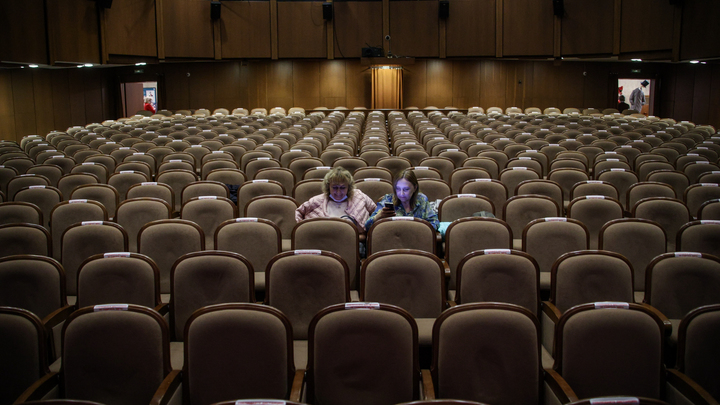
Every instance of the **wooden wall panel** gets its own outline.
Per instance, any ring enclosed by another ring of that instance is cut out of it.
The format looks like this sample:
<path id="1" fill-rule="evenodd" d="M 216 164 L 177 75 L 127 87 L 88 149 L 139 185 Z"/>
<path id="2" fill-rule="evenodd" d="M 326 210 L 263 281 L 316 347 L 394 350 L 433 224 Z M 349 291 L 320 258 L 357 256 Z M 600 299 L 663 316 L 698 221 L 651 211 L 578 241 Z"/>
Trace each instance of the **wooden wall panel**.
<path id="1" fill-rule="evenodd" d="M 48 64 L 45 17 L 43 0 L 27 0 L 23 1 L 11 0 L 0 0 L 0 39 L 0 60 L 5 61 Z"/>
<path id="2" fill-rule="evenodd" d="M 163 64 L 166 87 L 165 92 L 167 100 L 165 105 L 167 109 L 172 110 L 185 109 L 190 108 L 189 85 L 190 77 L 186 76 L 189 71 L 186 64 Z"/>
<path id="3" fill-rule="evenodd" d="M 711 65 L 711 80 L 710 91 L 711 97 L 709 105 L 708 123 L 710 123 L 715 126 L 716 130 L 720 128 L 720 97 L 717 95 L 720 95 L 720 65 Z"/>
<path id="4" fill-rule="evenodd" d="M 446 43 L 448 57 L 467 56 L 494 56 L 496 49 L 496 31 L 495 27 L 496 19 L 496 0 L 453 0 L 450 5 L 446 28 L 447 32 Z"/>
<path id="5" fill-rule="evenodd" d="M 157 41 L 155 0 L 115 0 L 111 8 L 104 11 L 106 28 L 105 33 L 105 43 L 108 54 L 122 55 L 149 56 L 153 57 L 157 56 Z"/>
<path id="6" fill-rule="evenodd" d="M 215 71 L 215 77 L 213 81 L 215 97 L 212 104 L 213 110 L 217 108 L 226 108 L 231 111 L 235 108 L 247 105 L 247 76 L 242 74 L 243 67 L 240 62 L 232 62 L 230 63 L 221 63 L 213 64 Z"/>
<path id="7" fill-rule="evenodd" d="M 595 0 L 591 1 L 581 0 L 564 0 L 565 14 L 562 19 L 561 50 L 561 55 L 611 55 L 613 51 L 614 13 L 615 0 Z"/>
<path id="8" fill-rule="evenodd" d="M 320 100 L 321 105 L 325 105 L 331 108 L 342 106 L 351 108 L 355 106 L 347 106 L 346 88 L 345 83 L 347 82 L 345 66 L 345 61 L 333 60 L 331 61 L 324 61 L 320 62 L 320 84 L 319 88 Z"/>
<path id="9" fill-rule="evenodd" d="M 407 66 L 403 69 L 403 107 L 406 108 L 411 106 L 421 108 L 428 106 L 427 87 L 427 60 L 416 60 L 415 64 Z"/>
<path id="10" fill-rule="evenodd" d="M 439 59 L 432 59 L 427 61 L 427 101 L 429 105 L 435 106 L 441 108 L 452 105 L 453 99 L 452 92 L 448 90 L 453 88 L 453 62 Z"/>
<path id="11" fill-rule="evenodd" d="M 485 61 L 480 66 L 481 89 L 480 98 L 480 106 L 486 109 L 489 107 L 494 106 L 505 108 L 506 102 L 505 97 L 505 93 L 507 77 L 507 73 L 502 61 Z"/>
<path id="12" fill-rule="evenodd" d="M 248 110 L 257 107 L 262 107 L 267 108 L 267 98 L 268 73 L 267 71 L 271 62 L 263 61 L 257 62 L 250 62 L 248 80 L 249 84 L 248 89 Z"/>
<path id="13" fill-rule="evenodd" d="M 279 1 L 277 5 L 278 39 L 278 57 L 283 58 L 327 58 L 327 40 L 326 25 L 322 13 L 322 2 L 314 1 Z"/>
<path id="14" fill-rule="evenodd" d="M 12 79 L 12 72 L 9 70 L 0 70 L 0 140 L 17 140 L 16 136 L 14 112 L 15 108 L 13 100 Z"/>
<path id="15" fill-rule="evenodd" d="M 68 93 L 70 104 L 70 113 L 71 125 L 84 125 L 88 123 L 86 119 L 86 103 L 84 91 L 84 78 L 82 72 L 78 70 L 74 70 L 70 69 L 68 73 L 68 87 L 69 93 Z"/>
<path id="16" fill-rule="evenodd" d="M 389 15 L 390 20 L 391 50 L 393 54 L 401 56 L 418 57 L 439 57 L 439 51 L 438 2 L 425 0 L 391 0 Z"/>
<path id="17" fill-rule="evenodd" d="M 100 63 L 99 29 L 96 3 L 85 0 L 47 0 L 48 32 L 51 62 L 92 63 Z"/>
<path id="18" fill-rule="evenodd" d="M 477 61 L 454 61 L 452 64 L 453 71 L 452 92 L 452 102 L 450 105 L 460 108 L 467 108 L 479 105 L 480 99 L 481 80 L 480 71 L 480 63 Z"/>
<path id="19" fill-rule="evenodd" d="M 693 102 L 692 119 L 693 122 L 701 123 L 708 122 L 709 117 L 712 79 L 712 72 L 710 66 L 702 65 L 700 66 L 694 66 L 694 92 L 692 98 Z"/>
<path id="20" fill-rule="evenodd" d="M 346 82 L 346 103 L 349 108 L 362 107 L 370 108 L 371 102 L 371 73 L 367 66 L 361 65 L 359 60 L 345 60 Z"/>
<path id="21" fill-rule="evenodd" d="M 675 101 L 673 111 L 673 117 L 677 120 L 692 120 L 692 118 L 694 107 L 694 101 L 693 97 L 695 92 L 695 71 L 694 66 L 684 65 L 677 65 L 675 72 L 676 76 L 675 95 Z"/>
<path id="22" fill-rule="evenodd" d="M 680 54 L 680 59 L 684 60 L 699 59 L 713 57 L 720 57 L 720 24 L 718 24 L 717 19 L 720 14 L 720 2 L 716 1 L 698 0 L 685 0 L 683 3 L 683 9 Z"/>
<path id="23" fill-rule="evenodd" d="M 325 106 L 321 103 L 320 80 L 320 62 L 316 61 L 295 61 L 293 64 L 293 96 L 294 106 L 301 107 L 305 109 L 312 109 L 319 106 Z"/>
<path id="24" fill-rule="evenodd" d="M 54 112 L 54 104 L 52 88 L 52 71 L 43 69 L 38 69 L 33 71 L 33 91 L 34 103 L 36 114 L 36 124 L 38 134 L 45 134 L 52 130 L 57 128 L 55 124 L 53 110 Z"/>
<path id="25" fill-rule="evenodd" d="M 622 0 L 621 53 L 656 51 L 668 50 L 672 48 L 674 6 L 670 5 L 668 1 L 646 0 Z"/>
<path id="26" fill-rule="evenodd" d="M 612 86 L 617 86 L 617 82 L 611 84 L 611 78 L 609 72 L 611 72 L 612 66 L 606 63 L 583 63 L 583 71 L 587 72 L 584 82 L 583 88 L 584 94 L 583 101 L 581 105 L 585 108 L 596 108 L 600 110 L 604 108 L 615 108 L 617 107 L 606 106 L 608 102 L 608 89 Z M 617 81 L 617 75 L 613 75 L 612 78 Z"/>
<path id="27" fill-rule="evenodd" d="M 268 80 L 266 85 L 267 91 L 267 100 L 264 106 L 269 110 L 274 107 L 280 106 L 283 107 L 293 104 L 293 61 L 277 61 L 269 65 L 268 70 Z"/>
<path id="28" fill-rule="evenodd" d="M 215 108 L 215 87 L 217 67 L 215 63 L 197 63 L 193 64 L 189 64 L 188 68 L 191 75 L 188 88 L 190 101 L 189 108 L 194 109 L 206 108 L 211 111 Z"/>
<path id="29" fill-rule="evenodd" d="M 35 119 L 35 111 L 33 85 L 32 72 L 28 69 L 22 70 L 14 70 L 12 75 L 13 85 L 13 98 L 16 132 L 23 135 L 36 134 L 37 130 Z"/>
<path id="30" fill-rule="evenodd" d="M 223 59 L 234 58 L 271 58 L 270 21 L 270 1 L 242 1 L 240 2 L 222 2 L 222 8 L 220 25 L 222 45 L 222 55 Z"/>
<path id="31" fill-rule="evenodd" d="M 56 129 L 65 129 L 73 125 L 73 121 L 71 115 L 70 90 L 68 77 L 71 70 L 69 69 L 53 72 L 52 78 L 53 108 L 53 116 L 55 123 Z"/>
<path id="32" fill-rule="evenodd" d="M 174 0 L 164 3 L 162 10 L 163 16 L 163 28 L 165 56 L 169 58 L 214 58 L 214 48 L 213 25 L 210 16 L 210 2 L 206 0 Z"/>
<path id="33" fill-rule="evenodd" d="M 360 58 L 362 47 L 372 46 L 383 47 L 383 34 L 382 30 L 383 16 L 382 1 L 333 1 L 334 13 L 335 51 L 335 58 Z"/>
<path id="34" fill-rule="evenodd" d="M 551 1 L 523 0 L 503 0 L 503 55 L 508 56 L 522 55 L 527 56 L 553 56 L 553 47 L 554 19 Z"/>

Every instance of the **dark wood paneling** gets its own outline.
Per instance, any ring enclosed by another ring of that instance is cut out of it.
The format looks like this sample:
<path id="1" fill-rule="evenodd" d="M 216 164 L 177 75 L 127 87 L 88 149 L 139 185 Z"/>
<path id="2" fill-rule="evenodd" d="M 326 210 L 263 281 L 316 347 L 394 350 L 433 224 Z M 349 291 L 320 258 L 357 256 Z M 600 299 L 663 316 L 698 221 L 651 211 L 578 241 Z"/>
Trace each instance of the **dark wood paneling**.
<path id="1" fill-rule="evenodd" d="M 481 80 L 480 73 L 480 64 L 476 61 L 455 61 L 453 64 L 453 74 L 452 93 L 453 99 L 451 105 L 460 108 L 466 108 L 479 105 L 480 99 Z"/>
<path id="2" fill-rule="evenodd" d="M 415 64 L 405 67 L 403 71 L 403 107 L 409 107 L 411 106 L 421 108 L 428 106 L 427 87 L 427 60 L 416 60 Z"/>
<path id="3" fill-rule="evenodd" d="M 605 108 L 615 108 L 617 107 L 607 105 L 608 99 L 608 90 L 612 83 L 610 81 L 610 66 L 606 63 L 584 63 L 583 68 L 586 73 L 583 88 L 584 90 L 583 103 L 580 105 L 584 108 L 595 108 L 601 110 Z M 613 85 L 617 88 L 617 81 Z M 617 76 L 612 77 L 617 80 Z"/>
<path id="4" fill-rule="evenodd" d="M 240 2 L 222 2 L 222 8 L 220 25 L 222 44 L 222 55 L 224 59 L 231 58 L 271 58 L 270 23 L 270 1 L 242 1 Z"/>
<path id="5" fill-rule="evenodd" d="M 36 116 L 36 124 L 38 134 L 45 134 L 56 128 L 53 114 L 54 106 L 52 87 L 52 71 L 41 69 L 33 70 L 33 93 Z"/>
<path id="6" fill-rule="evenodd" d="M 99 29 L 96 3 L 85 0 L 47 0 L 48 34 L 50 41 L 50 48 L 51 62 L 67 62 L 100 63 Z"/>
<path id="7" fill-rule="evenodd" d="M 164 67 L 166 86 L 165 94 L 167 98 L 166 103 L 167 109 L 172 110 L 185 109 L 190 108 L 190 101 L 189 84 L 190 78 L 188 75 L 190 72 L 186 64 L 166 64 Z"/>
<path id="8" fill-rule="evenodd" d="M 720 65 L 712 65 L 711 78 L 711 89 L 710 93 L 711 95 L 711 99 L 709 104 L 709 108 L 708 123 L 714 125 L 716 129 L 720 128 Z"/>
<path id="9" fill-rule="evenodd" d="M 86 116 L 86 103 L 84 91 L 84 86 L 85 78 L 81 70 L 74 70 L 70 69 L 68 73 L 68 93 L 70 104 L 70 113 L 71 125 L 84 125 L 88 123 Z"/>
<path id="10" fill-rule="evenodd" d="M 452 92 L 447 90 L 453 88 L 453 63 L 450 61 L 437 59 L 427 60 L 427 100 L 428 104 L 441 108 L 452 105 L 453 99 Z"/>
<path id="11" fill-rule="evenodd" d="M 361 65 L 359 60 L 345 60 L 346 82 L 346 103 L 349 108 L 360 107 L 370 108 L 371 102 L 371 74 L 369 69 L 365 66 Z"/>
<path id="12" fill-rule="evenodd" d="M 12 72 L 8 70 L 0 70 L 0 139 L 5 140 L 17 140 L 15 136 L 15 128 L 14 107 L 12 85 Z"/>
<path id="13" fill-rule="evenodd" d="M 524 0 L 503 0 L 503 55 L 510 56 L 520 55 L 527 56 L 551 56 L 553 52 L 553 43 L 554 21 L 552 5 L 552 1 Z"/>
<path id="14" fill-rule="evenodd" d="M 53 72 L 52 78 L 53 108 L 53 116 L 55 123 L 57 129 L 64 129 L 72 126 L 70 95 L 69 74 L 72 70 L 66 69 Z"/>
<path id="15" fill-rule="evenodd" d="M 448 57 L 461 56 L 494 56 L 496 49 L 496 32 L 495 28 L 496 6 L 496 0 L 453 0 L 450 5 L 450 12 L 447 22 L 447 31 L 446 42 Z"/>
<path id="16" fill-rule="evenodd" d="M 287 1 L 282 1 L 277 3 L 278 13 L 277 17 L 278 25 L 278 54 L 280 58 L 327 58 L 327 39 L 325 23 L 322 13 L 322 2 L 310 1 L 297 2 Z"/>
<path id="17" fill-rule="evenodd" d="M 203 108 L 208 109 L 212 112 L 215 107 L 215 79 L 216 65 L 213 63 L 197 63 L 188 65 L 188 69 L 191 74 L 190 79 L 188 82 L 189 88 L 188 88 L 190 100 L 189 108 L 193 109 L 198 109 Z"/>
<path id="18" fill-rule="evenodd" d="M 35 119 L 35 111 L 32 70 L 28 69 L 20 70 L 13 70 L 12 78 L 13 94 L 13 99 L 15 118 L 16 133 L 22 136 L 36 134 L 37 130 Z"/>
<path id="19" fill-rule="evenodd" d="M 271 64 L 268 69 L 268 81 L 266 85 L 267 89 L 267 101 L 266 108 L 269 110 L 274 107 L 283 107 L 287 109 L 293 105 L 293 61 L 278 61 Z"/>
<path id="20" fill-rule="evenodd" d="M 45 17 L 43 0 L 27 0 L 23 1 L 11 0 L 0 0 L 0 39 L 0 60 L 7 61 L 44 64 L 48 64 Z"/>
<path id="21" fill-rule="evenodd" d="M 293 92 L 294 106 L 310 109 L 323 105 L 320 100 L 320 62 L 316 61 L 295 61 L 293 64 Z"/>
<path id="22" fill-rule="evenodd" d="M 720 57 L 720 24 L 718 24 L 718 16 L 720 16 L 720 1 L 694 0 L 685 0 L 683 3 L 683 12 L 681 38 L 680 58 L 684 60 L 708 58 L 711 57 Z"/>
<path id="23" fill-rule="evenodd" d="M 333 3 L 334 10 L 335 58 L 356 58 L 361 56 L 361 49 L 370 45 L 382 48 L 383 40 L 382 26 L 383 20 L 382 1 L 341 1 Z"/>
<path id="24" fill-rule="evenodd" d="M 319 89 L 320 99 L 320 103 L 326 105 L 330 108 L 341 106 L 352 108 L 352 106 L 347 105 L 346 88 L 345 83 L 347 82 L 345 66 L 345 62 L 338 60 L 332 60 L 330 61 L 324 61 L 320 62 L 320 84 Z"/>
<path id="25" fill-rule="evenodd" d="M 710 93 L 712 81 L 711 73 L 711 67 L 706 65 L 695 65 L 693 70 L 695 75 L 693 101 L 692 121 L 698 123 L 707 123 L 709 119 Z"/>
<path id="26" fill-rule="evenodd" d="M 226 108 L 231 111 L 235 108 L 247 105 L 247 83 L 246 78 L 242 73 L 242 67 L 240 62 L 233 62 L 231 63 L 219 63 L 214 65 L 215 69 L 214 91 L 215 95 L 215 99 L 213 105 L 213 109 L 218 108 Z"/>
<path id="27" fill-rule="evenodd" d="M 248 110 L 257 107 L 267 108 L 267 97 L 268 91 L 267 87 L 268 81 L 268 69 L 271 62 L 263 61 L 249 63 L 248 88 Z"/>
<path id="28" fill-rule="evenodd" d="M 210 2 L 206 0 L 172 0 L 172 2 L 165 2 L 162 9 L 163 15 L 163 27 L 165 56 L 169 58 L 214 58 L 214 42 L 212 21 L 210 17 Z"/>
<path id="29" fill-rule="evenodd" d="M 677 120 L 693 120 L 694 100 L 693 98 L 695 90 L 695 71 L 694 66 L 684 65 L 678 65 L 676 70 L 675 101 L 673 114 L 673 118 Z"/>
<path id="30" fill-rule="evenodd" d="M 389 15 L 390 20 L 391 50 L 394 55 L 414 57 L 439 57 L 439 49 L 438 2 L 423 0 L 391 0 Z"/>
<path id="31" fill-rule="evenodd" d="M 124 0 L 120 1 L 114 1 L 111 8 L 104 11 L 106 27 L 105 36 L 105 42 L 108 54 L 143 56 L 157 56 L 156 15 L 155 0 Z"/>
<path id="32" fill-rule="evenodd" d="M 672 49 L 673 24 L 674 8 L 668 1 L 646 0 L 622 0 L 621 53 L 668 50 Z"/>
<path id="33" fill-rule="evenodd" d="M 591 1 L 581 0 L 564 0 L 565 14 L 562 19 L 561 50 L 562 55 L 589 55 L 612 54 L 613 48 L 614 6 L 615 0 L 595 0 Z"/>
<path id="34" fill-rule="evenodd" d="M 505 98 L 506 90 L 507 73 L 502 61 L 486 61 L 481 64 L 480 69 L 481 84 L 480 105 L 487 110 L 488 107 L 495 106 L 505 108 L 506 104 Z"/>
<path id="35" fill-rule="evenodd" d="M 104 112 L 105 108 L 103 96 L 103 91 L 102 72 L 98 69 L 93 69 L 85 72 L 82 76 L 84 94 L 85 112 L 85 123 L 99 123 L 104 121 L 105 116 Z"/>

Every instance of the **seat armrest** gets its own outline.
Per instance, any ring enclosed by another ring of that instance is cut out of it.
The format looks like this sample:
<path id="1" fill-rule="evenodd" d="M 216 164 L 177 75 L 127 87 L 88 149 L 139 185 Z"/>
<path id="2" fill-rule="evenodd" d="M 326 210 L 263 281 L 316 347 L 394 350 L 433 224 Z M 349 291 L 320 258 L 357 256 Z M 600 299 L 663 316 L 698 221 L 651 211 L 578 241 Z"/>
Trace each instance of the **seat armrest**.
<path id="1" fill-rule="evenodd" d="M 301 402 L 302 397 L 303 393 L 304 380 L 305 376 L 305 370 L 300 369 L 296 371 L 293 379 L 290 396 L 289 400 L 296 402 Z"/>
<path id="2" fill-rule="evenodd" d="M 56 326 L 65 321 L 69 316 L 75 309 L 75 307 L 71 305 L 66 305 L 66 306 L 59 308 L 46 316 L 41 322 L 49 329 L 47 330 L 52 330 Z"/>
<path id="3" fill-rule="evenodd" d="M 572 402 L 578 401 L 577 396 L 566 381 L 555 371 L 551 369 L 544 369 L 544 381 L 550 388 L 554 396 L 558 399 L 560 403 L 565 404 Z"/>
<path id="4" fill-rule="evenodd" d="M 447 301 L 448 307 L 451 308 L 457 306 L 457 305 L 456 301 Z"/>
<path id="5" fill-rule="evenodd" d="M 555 305 L 548 301 L 542 301 L 542 310 L 554 324 L 557 324 L 562 314 L 558 308 Z"/>
<path id="6" fill-rule="evenodd" d="M 541 312 L 540 317 L 542 332 L 542 344 L 547 349 L 550 354 L 553 354 L 554 346 L 554 342 L 555 328 L 558 323 L 560 316 L 562 315 L 556 306 L 548 301 L 543 301 L 541 307 Z"/>
<path id="7" fill-rule="evenodd" d="M 167 405 L 182 382 L 182 378 L 181 370 L 172 370 L 165 378 L 155 393 L 151 401 L 150 405 Z"/>
<path id="8" fill-rule="evenodd" d="M 643 307 L 647 309 L 660 318 L 664 326 L 666 336 L 670 336 L 672 332 L 672 325 L 669 319 L 661 312 L 656 308 L 649 304 L 645 303 L 640 303 Z"/>
<path id="9" fill-rule="evenodd" d="M 432 376 L 430 370 L 424 369 L 421 370 L 423 389 L 423 400 L 435 400 L 435 395 L 434 386 Z"/>
<path id="10" fill-rule="evenodd" d="M 667 382 L 688 399 L 695 405 L 717 405 L 718 401 L 713 398 L 710 394 L 692 379 L 683 373 L 674 369 L 669 369 L 667 372 Z"/>
<path id="11" fill-rule="evenodd" d="M 154 308 L 158 313 L 164 317 L 165 315 L 169 313 L 169 303 L 162 303 L 160 304 Z"/>
<path id="12" fill-rule="evenodd" d="M 54 388 L 59 385 L 59 373 L 55 372 L 50 372 L 42 377 L 25 390 L 21 396 L 13 403 L 17 404 L 29 401 L 40 400 Z"/>

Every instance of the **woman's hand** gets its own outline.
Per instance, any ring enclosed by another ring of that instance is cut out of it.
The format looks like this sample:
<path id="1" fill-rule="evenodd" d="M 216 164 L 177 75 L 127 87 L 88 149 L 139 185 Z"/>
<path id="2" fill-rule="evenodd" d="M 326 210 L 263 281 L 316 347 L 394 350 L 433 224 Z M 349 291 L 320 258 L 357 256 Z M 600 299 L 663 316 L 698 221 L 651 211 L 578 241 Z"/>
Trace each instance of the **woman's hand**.
<path id="1" fill-rule="evenodd" d="M 383 207 L 376 215 L 376 219 L 381 219 L 395 216 L 395 212 L 393 208 Z"/>

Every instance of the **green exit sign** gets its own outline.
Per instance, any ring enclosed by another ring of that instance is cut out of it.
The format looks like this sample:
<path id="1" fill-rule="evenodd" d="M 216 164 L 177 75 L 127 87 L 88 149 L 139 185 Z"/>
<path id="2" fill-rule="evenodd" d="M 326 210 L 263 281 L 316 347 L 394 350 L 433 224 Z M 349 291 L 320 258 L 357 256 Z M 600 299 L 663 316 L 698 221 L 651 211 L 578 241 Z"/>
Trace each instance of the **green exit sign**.
<path id="1" fill-rule="evenodd" d="M 631 72 L 634 73 L 641 73 L 641 69 L 632 69 Z"/>
<path id="2" fill-rule="evenodd" d="M 135 69 L 134 72 L 136 74 L 140 74 L 144 73 L 144 70 L 142 69 Z"/>

